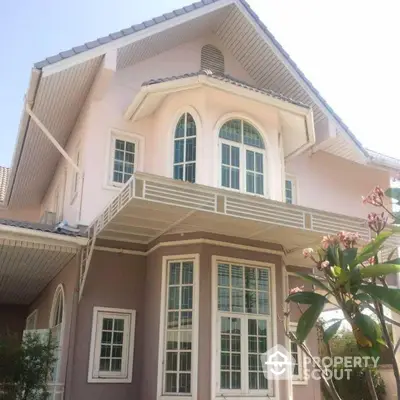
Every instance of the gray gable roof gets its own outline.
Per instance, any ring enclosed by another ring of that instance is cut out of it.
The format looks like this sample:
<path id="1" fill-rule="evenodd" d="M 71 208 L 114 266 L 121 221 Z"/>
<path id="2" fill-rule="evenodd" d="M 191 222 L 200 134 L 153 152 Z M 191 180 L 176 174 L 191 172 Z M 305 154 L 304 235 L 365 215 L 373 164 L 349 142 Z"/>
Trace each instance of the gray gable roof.
<path id="1" fill-rule="evenodd" d="M 155 25 L 191 12 L 195 10 L 220 1 L 222 0 L 202 0 L 200 1 L 154 18 L 110 34 L 66 51 L 61 52 L 58 54 L 47 58 L 33 65 L 35 68 L 40 69 L 89 50 L 119 39 L 125 36 L 131 35 Z M 318 99 L 333 117 L 339 125 L 348 135 L 362 153 L 369 159 L 369 155 L 365 148 L 339 116 L 333 110 L 315 87 L 311 83 L 293 60 L 267 28 L 250 6 L 245 0 L 236 0 L 243 5 L 254 21 L 268 37 L 284 56 L 286 60 L 295 70 Z"/>
<path id="2" fill-rule="evenodd" d="M 215 74 L 210 71 L 204 70 L 199 70 L 201 71 L 181 75 L 164 78 L 152 79 L 148 81 L 143 83 L 142 86 L 149 86 L 161 83 L 173 81 L 186 78 L 194 77 L 202 75 L 224 82 L 260 93 L 298 106 L 306 108 L 310 108 L 311 107 L 299 101 L 295 100 L 276 92 L 269 89 L 262 89 L 248 84 L 229 75 L 223 74 Z"/>

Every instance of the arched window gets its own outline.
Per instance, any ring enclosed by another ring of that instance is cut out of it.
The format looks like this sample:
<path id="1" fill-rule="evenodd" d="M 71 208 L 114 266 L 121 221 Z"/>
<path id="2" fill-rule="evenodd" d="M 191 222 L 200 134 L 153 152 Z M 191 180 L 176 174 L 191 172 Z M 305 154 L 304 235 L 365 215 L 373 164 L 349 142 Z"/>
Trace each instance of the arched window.
<path id="1" fill-rule="evenodd" d="M 174 168 L 173 173 L 174 179 L 177 179 L 194 183 L 196 179 L 196 124 L 191 114 L 189 113 L 184 113 L 179 120 L 175 130 L 174 141 Z"/>
<path id="2" fill-rule="evenodd" d="M 59 378 L 59 371 L 61 362 L 62 346 L 62 336 L 64 323 L 64 291 L 62 285 L 59 285 L 56 290 L 53 298 L 53 302 L 51 311 L 49 324 L 51 336 L 56 347 L 56 357 L 57 361 L 51 375 L 50 380 L 53 382 L 57 382 Z"/>
<path id="3" fill-rule="evenodd" d="M 219 133 L 221 152 L 221 186 L 228 188 L 246 192 L 264 195 L 264 179 L 265 147 L 261 135 L 256 128 L 244 120 L 236 119 L 232 119 L 223 124 Z"/>

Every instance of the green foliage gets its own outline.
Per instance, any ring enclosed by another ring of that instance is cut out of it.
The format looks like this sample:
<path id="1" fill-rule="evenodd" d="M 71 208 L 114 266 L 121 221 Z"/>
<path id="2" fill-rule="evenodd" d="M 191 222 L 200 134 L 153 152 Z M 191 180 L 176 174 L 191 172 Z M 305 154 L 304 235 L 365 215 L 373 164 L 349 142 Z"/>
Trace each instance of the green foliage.
<path id="1" fill-rule="evenodd" d="M 322 289 L 330 293 L 331 292 L 329 288 L 320 278 L 313 275 L 308 274 L 304 273 L 294 272 L 292 273 L 297 276 L 307 282 L 312 284 L 317 287 Z"/>
<path id="2" fill-rule="evenodd" d="M 342 321 L 341 320 L 336 322 L 331 325 L 326 329 L 324 331 L 323 339 L 325 343 L 327 343 L 335 336 L 339 329 L 341 325 Z"/>
<path id="3" fill-rule="evenodd" d="M 309 305 L 320 301 L 325 302 L 326 298 L 317 293 L 313 292 L 307 292 L 302 292 L 294 293 L 288 296 L 288 297 L 285 302 L 289 302 L 291 301 L 296 303 Z"/>
<path id="4" fill-rule="evenodd" d="M 51 338 L 50 334 L 42 335 L 35 331 L 25 333 L 22 343 L 13 335 L 0 338 L 0 398 L 7 400 L 46 400 L 49 394 L 47 390 L 48 379 L 54 367 L 56 360 L 55 353 L 56 345 Z"/>
<path id="5" fill-rule="evenodd" d="M 296 336 L 299 342 L 304 342 L 311 330 L 315 325 L 327 301 L 325 297 L 321 296 L 316 298 L 314 303 L 303 313 L 298 322 L 296 332 Z"/>
<path id="6" fill-rule="evenodd" d="M 360 290 L 365 293 L 378 300 L 396 312 L 400 312 L 400 289 L 389 288 L 382 286 L 378 286 L 370 283 L 368 284 L 361 285 Z"/>
<path id="7" fill-rule="evenodd" d="M 360 271 L 362 278 L 376 278 L 381 276 L 385 276 L 391 274 L 399 273 L 400 271 L 400 265 L 398 265 L 390 263 L 382 263 L 384 264 L 380 264 L 370 265 L 364 268 L 361 268 Z"/>
<path id="8" fill-rule="evenodd" d="M 373 240 L 364 247 L 358 255 L 354 262 L 357 266 L 357 264 L 361 264 L 377 254 L 383 245 L 386 240 L 393 234 L 391 231 L 385 231 L 376 236 L 374 240 Z"/>

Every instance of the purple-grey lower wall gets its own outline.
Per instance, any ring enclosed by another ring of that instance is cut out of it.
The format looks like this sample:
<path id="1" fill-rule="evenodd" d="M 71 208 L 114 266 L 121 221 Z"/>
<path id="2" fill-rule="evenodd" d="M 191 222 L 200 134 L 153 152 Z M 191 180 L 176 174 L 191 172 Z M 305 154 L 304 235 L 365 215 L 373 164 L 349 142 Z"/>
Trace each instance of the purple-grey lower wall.
<path id="1" fill-rule="evenodd" d="M 22 333 L 25 327 L 25 322 L 28 315 L 28 306 L 10 305 L 0 305 L 0 335 L 15 334 L 22 338 Z"/>
<path id="2" fill-rule="evenodd" d="M 125 400 L 139 400 L 140 383 L 142 378 L 142 367 L 144 338 L 145 302 L 145 276 L 146 270 L 144 257 L 96 251 L 93 255 L 91 265 L 87 277 L 83 295 L 80 301 L 76 325 L 75 346 L 73 356 L 73 363 L 74 367 L 72 371 L 71 386 L 68 390 L 66 399 L 86 399 L 107 400 L 112 399 Z M 114 384 L 106 383 L 88 383 L 88 368 L 93 310 L 95 306 L 130 309 L 136 309 L 136 324 L 133 375 L 132 383 L 125 384 L 121 383 Z"/>

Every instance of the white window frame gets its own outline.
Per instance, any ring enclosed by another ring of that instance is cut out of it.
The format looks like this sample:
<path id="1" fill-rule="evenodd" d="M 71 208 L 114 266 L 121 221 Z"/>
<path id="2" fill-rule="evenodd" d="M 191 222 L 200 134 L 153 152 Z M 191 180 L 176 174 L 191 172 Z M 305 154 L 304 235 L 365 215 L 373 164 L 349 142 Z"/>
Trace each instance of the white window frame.
<path id="1" fill-rule="evenodd" d="M 245 118 L 238 116 L 232 116 L 222 120 L 223 122 L 217 126 L 219 126 L 217 131 L 218 139 L 218 187 L 223 189 L 254 196 L 261 197 L 269 197 L 269 193 L 267 185 L 268 162 L 267 157 L 267 149 L 266 151 L 267 143 L 260 129 L 251 121 Z M 243 135 L 243 122 L 246 122 L 254 127 L 260 135 L 264 143 L 264 148 L 261 148 L 238 142 L 219 137 L 220 131 L 224 124 L 233 119 L 242 120 L 242 137 Z M 240 162 L 239 171 L 239 189 L 222 186 L 222 144 L 238 147 L 239 149 L 239 158 Z M 261 153 L 263 157 L 263 194 L 247 192 L 246 188 L 247 184 L 246 175 L 247 170 L 246 167 L 246 149 L 256 153 Z"/>
<path id="2" fill-rule="evenodd" d="M 276 303 L 275 264 L 250 260 L 219 256 L 212 256 L 212 342 L 211 389 L 211 399 L 222 399 L 237 400 L 247 398 L 254 400 L 263 400 L 268 397 L 273 398 L 279 398 L 279 386 L 276 381 L 270 381 L 268 390 L 252 390 L 248 389 L 248 376 L 249 370 L 243 368 L 248 364 L 243 364 L 243 357 L 247 357 L 248 336 L 242 339 L 241 345 L 245 342 L 242 355 L 242 366 L 241 370 L 242 374 L 242 381 L 246 385 L 239 390 L 220 390 L 220 327 L 220 316 L 226 316 L 244 318 L 246 322 L 249 319 L 266 319 L 271 321 L 267 323 L 271 333 L 267 337 L 267 344 L 269 349 L 277 344 Z M 230 312 L 218 311 L 218 263 L 227 263 L 253 267 L 269 268 L 270 272 L 270 315 L 254 314 L 245 314 Z M 243 333 L 247 332 L 247 325 Z"/>
<path id="3" fill-rule="evenodd" d="M 304 372 L 306 368 L 306 366 L 304 354 L 302 350 L 297 345 L 298 363 L 299 375 L 292 375 L 292 384 L 295 385 L 305 385 L 309 382 L 305 379 L 305 375 Z M 297 328 L 297 322 L 291 322 L 290 321 L 289 326 L 290 331 L 295 332 Z M 289 338 L 289 351 L 291 354 L 291 346 L 292 342 Z"/>
<path id="4" fill-rule="evenodd" d="M 290 203 L 287 202 L 286 191 L 286 181 L 290 181 L 292 185 L 292 202 L 291 204 L 294 205 L 298 204 L 298 194 L 297 183 L 297 179 L 294 175 L 288 174 L 286 174 L 284 182 L 283 192 L 283 198 L 285 203 L 290 204 Z"/>
<path id="5" fill-rule="evenodd" d="M 134 172 L 143 171 L 144 151 L 145 141 L 143 136 L 130 132 L 118 130 L 113 128 L 109 133 L 109 139 L 107 142 L 106 166 L 106 171 L 105 182 L 103 186 L 105 189 L 116 190 L 120 190 L 121 187 L 125 186 L 126 183 L 114 182 L 113 178 L 115 150 L 115 143 L 117 139 L 130 142 L 135 144 L 135 149 Z"/>
<path id="6" fill-rule="evenodd" d="M 88 374 L 88 383 L 132 383 L 132 378 L 134 351 L 136 310 L 130 309 L 126 309 L 102 307 L 93 307 L 93 313 L 91 337 Z M 127 343 L 123 348 L 123 354 L 122 363 L 123 367 L 121 372 L 99 372 L 102 326 L 103 319 L 108 317 L 113 318 L 119 318 L 130 319 L 130 324 L 124 326 L 124 343 Z"/>
<path id="7" fill-rule="evenodd" d="M 197 400 L 198 376 L 198 357 L 199 345 L 198 341 L 199 319 L 199 266 L 200 258 L 199 254 L 183 254 L 185 255 L 164 256 L 162 260 L 161 301 L 161 305 L 159 331 L 159 345 L 158 364 L 157 387 L 157 399 L 162 400 L 173 400 L 178 398 L 181 400 Z M 194 273 L 193 274 L 193 296 L 192 319 L 192 350 L 191 363 L 192 367 L 191 374 L 191 394 L 164 394 L 164 357 L 166 345 L 166 328 L 167 304 L 168 264 L 175 261 L 180 262 L 189 261 L 193 262 Z"/>
<path id="8" fill-rule="evenodd" d="M 79 187 L 80 175 L 81 173 L 74 169 L 72 169 L 72 173 L 71 188 L 71 204 L 74 202 L 78 195 L 80 189 Z M 77 146 L 75 152 L 74 160 L 77 167 L 80 168 L 81 162 L 81 151 L 80 146 Z"/>
<path id="9" fill-rule="evenodd" d="M 39 309 L 35 309 L 27 316 L 25 324 L 25 330 L 36 330 L 37 328 L 38 310 Z M 33 319 L 33 327 L 29 329 L 28 328 L 28 324 L 29 324 L 31 319 Z"/>

